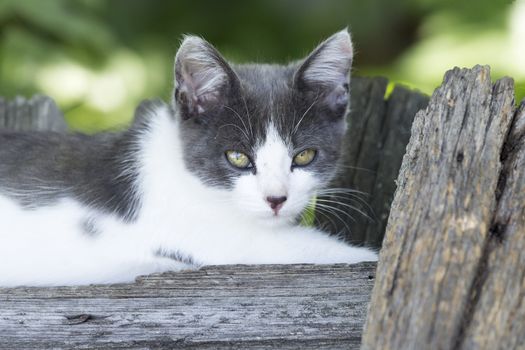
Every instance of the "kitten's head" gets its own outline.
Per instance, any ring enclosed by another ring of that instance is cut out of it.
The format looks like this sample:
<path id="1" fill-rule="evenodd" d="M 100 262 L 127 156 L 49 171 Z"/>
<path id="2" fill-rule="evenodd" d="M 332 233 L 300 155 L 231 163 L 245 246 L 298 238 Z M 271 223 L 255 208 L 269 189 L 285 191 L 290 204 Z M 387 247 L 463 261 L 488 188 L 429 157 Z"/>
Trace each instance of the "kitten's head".
<path id="1" fill-rule="evenodd" d="M 349 95 L 349 75 L 353 53 L 350 35 L 346 29 L 335 34 L 321 44 L 304 60 L 288 65 L 229 65 L 209 43 L 197 37 L 189 36 L 184 39 L 175 59 L 175 78 L 174 107 L 179 120 L 185 160 L 188 169 L 208 185 L 229 190 L 232 202 L 251 216 L 273 223 L 289 222 L 295 220 L 308 204 L 317 189 L 327 185 L 335 173 L 346 125 Z"/>

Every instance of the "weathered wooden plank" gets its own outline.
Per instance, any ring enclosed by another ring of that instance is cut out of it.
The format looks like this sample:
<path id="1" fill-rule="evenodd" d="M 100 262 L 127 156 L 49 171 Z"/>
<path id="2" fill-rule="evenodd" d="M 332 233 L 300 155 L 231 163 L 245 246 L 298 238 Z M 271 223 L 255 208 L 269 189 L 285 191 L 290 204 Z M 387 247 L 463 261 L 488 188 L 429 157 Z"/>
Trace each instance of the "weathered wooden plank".
<path id="1" fill-rule="evenodd" d="M 333 202 L 319 202 L 323 204 L 330 204 L 337 208 L 330 214 L 318 207 L 317 218 L 323 227 L 335 233 L 342 233 L 352 242 L 380 248 L 395 188 L 395 182 L 410 135 L 410 130 L 415 114 L 427 105 L 429 97 L 397 85 L 392 94 L 385 100 L 385 93 L 388 81 L 382 78 L 356 78 L 352 79 L 351 88 L 351 111 L 348 117 L 349 129 L 344 142 L 344 152 L 341 171 L 332 183 L 333 187 L 358 190 L 363 194 L 350 194 L 338 193 L 322 198 Z M 357 210 L 348 210 L 352 205 Z"/>
<path id="2" fill-rule="evenodd" d="M 199 270 L 139 277 L 135 284 L 105 285 L 81 287 L 25 288 L 0 289 L 0 349 L 66 349 L 70 348 L 131 349 L 159 348 L 248 349 L 359 349 L 361 331 L 374 278 L 375 262 L 353 265 L 278 265 L 205 267 Z"/>
<path id="3" fill-rule="evenodd" d="M 506 292 L 501 291 L 498 284 L 486 285 L 488 243 L 493 245 L 502 222 L 495 220 L 494 211 L 499 205 L 502 175 L 501 155 L 513 114 L 513 81 L 504 78 L 492 86 L 488 67 L 477 66 L 473 69 L 455 69 L 446 73 L 442 86 L 435 91 L 426 110 L 417 113 L 412 129 L 412 135 L 402 164 L 382 251 L 363 341 L 363 349 L 451 349 L 474 344 L 464 335 L 477 333 L 480 337 L 476 342 L 485 341 L 484 330 L 492 326 L 485 317 L 486 309 L 478 316 L 477 311 L 480 289 L 493 288 L 495 292 L 487 294 L 487 303 L 502 299 Z M 523 269 L 519 269 L 521 282 L 501 282 L 504 286 L 516 288 L 508 294 L 517 307 L 523 298 L 523 277 Z M 517 197 L 510 199 L 514 214 L 523 217 L 523 192 Z M 511 271 L 516 264 L 509 261 L 500 270 L 508 273 L 498 277 L 507 280 L 516 278 Z M 522 188 L 521 176 L 515 173 L 509 193 Z M 509 259 L 524 260 L 523 251 L 513 246 Z M 514 326 L 522 335 L 525 331 L 523 324 Z M 493 338 L 501 342 L 503 334 L 499 333 Z M 522 317 L 515 314 L 504 321 Z M 478 320 L 484 327 L 475 326 Z M 510 343 L 520 339 L 515 336 Z M 473 312 L 475 322 L 471 322 Z"/>
<path id="4" fill-rule="evenodd" d="M 0 96 L 0 128 L 4 128 L 12 130 L 48 130 L 64 132 L 68 129 L 63 115 L 59 110 L 54 101 L 48 97 L 40 95 L 34 95 L 31 99 L 27 100 L 21 97 L 17 97 L 9 102 Z"/>

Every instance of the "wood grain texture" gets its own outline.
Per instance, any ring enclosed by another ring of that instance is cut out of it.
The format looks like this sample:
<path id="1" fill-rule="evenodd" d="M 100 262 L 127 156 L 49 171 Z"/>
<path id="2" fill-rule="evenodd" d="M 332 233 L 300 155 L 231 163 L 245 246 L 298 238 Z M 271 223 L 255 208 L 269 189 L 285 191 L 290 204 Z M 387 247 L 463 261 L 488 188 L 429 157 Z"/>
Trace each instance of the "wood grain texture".
<path id="1" fill-rule="evenodd" d="M 374 280 L 375 263 L 363 263 L 354 265 L 278 265 L 206 267 L 196 271 L 160 274 L 141 277 L 133 284 L 78 287 L 28 288 L 0 289 L 0 349 L 95 349 L 199 348 L 207 349 L 358 349 L 367 306 Z"/>
<path id="2" fill-rule="evenodd" d="M 379 248 L 383 238 L 390 207 L 396 187 L 395 183 L 408 140 L 413 119 L 417 111 L 427 106 L 428 96 L 397 85 L 388 98 L 384 99 L 388 81 L 383 78 L 365 78 L 355 77 L 351 83 L 351 111 L 348 117 L 349 129 L 344 141 L 344 152 L 341 171 L 332 183 L 332 187 L 357 190 L 361 192 L 353 195 L 338 193 L 333 196 L 321 197 L 320 203 L 333 205 L 337 208 L 331 213 L 318 209 L 317 220 L 320 226 L 332 232 L 342 234 L 351 242 Z M 324 199 L 333 202 L 321 202 Z M 349 206 L 357 208 L 352 211 Z M 342 204 L 333 204 L 338 201 Z"/>
<path id="3" fill-rule="evenodd" d="M 525 330 L 523 299 L 525 288 L 524 213 L 523 120 L 523 111 L 514 114 L 514 96 L 512 79 L 503 79 L 492 85 L 488 67 L 477 66 L 472 69 L 457 69 L 447 72 L 442 85 L 434 93 L 426 110 L 417 113 L 412 129 L 412 135 L 403 160 L 378 267 L 377 276 L 363 339 L 363 349 L 499 349 L 514 348 L 519 343 L 522 347 Z"/>
<path id="4" fill-rule="evenodd" d="M 490 349 L 525 349 L 525 99 L 515 116 L 513 125 L 502 154 L 503 167 L 497 194 L 498 201 L 491 227 L 491 233 L 485 247 L 486 251 L 485 259 L 480 267 L 479 280 L 473 295 L 475 299 L 470 311 L 471 322 L 466 325 L 464 331 L 459 340 L 459 345 L 465 349 L 478 349 L 484 347 Z"/>
<path id="5" fill-rule="evenodd" d="M 49 130 L 61 132 L 65 132 L 67 128 L 63 115 L 58 108 L 53 100 L 48 97 L 40 95 L 34 95 L 30 100 L 20 97 L 8 101 L 0 96 L 0 128 L 20 131 L 37 130 Z"/>

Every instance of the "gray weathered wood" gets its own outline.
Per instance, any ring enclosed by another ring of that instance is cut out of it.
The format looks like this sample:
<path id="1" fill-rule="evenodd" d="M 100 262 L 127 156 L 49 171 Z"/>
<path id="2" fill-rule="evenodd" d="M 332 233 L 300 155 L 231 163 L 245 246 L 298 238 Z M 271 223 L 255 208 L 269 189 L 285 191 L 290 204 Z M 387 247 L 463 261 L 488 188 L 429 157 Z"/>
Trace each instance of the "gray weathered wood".
<path id="1" fill-rule="evenodd" d="M 109 349 L 184 348 L 217 349 L 223 348 L 246 349 L 359 349 L 361 331 L 374 278 L 375 262 L 353 265 L 275 265 L 206 267 L 199 270 L 140 277 L 136 283 L 104 286 L 0 289 L 0 349 L 78 349 L 89 348 Z"/>
<path id="2" fill-rule="evenodd" d="M 470 305 L 468 324 L 464 326 L 458 343 L 465 349 L 477 349 L 484 347 L 491 349 L 525 349 L 525 343 L 525 99 L 516 114 L 511 132 L 507 139 L 503 155 L 503 167 L 500 175 L 497 195 L 497 206 L 492 220 L 489 240 L 485 243 L 483 260 L 479 269 L 473 297 L 476 301 Z"/>
<path id="3" fill-rule="evenodd" d="M 21 97 L 17 97 L 12 100 L 6 100 L 0 96 L 0 128 L 4 128 L 12 130 L 49 130 L 61 132 L 65 132 L 67 129 L 63 114 L 58 109 L 54 101 L 48 97 L 37 95 L 28 100 Z"/>
<path id="4" fill-rule="evenodd" d="M 454 69 L 446 74 L 442 86 L 435 91 L 426 110 L 417 113 L 412 129 L 412 134 L 402 166 L 384 240 L 363 341 L 363 349 L 511 349 L 525 347 L 525 137 L 525 116 L 523 104 L 519 112 L 514 113 L 513 81 L 507 78 L 492 84 L 488 67 L 477 66 L 473 69 Z"/>
<path id="5" fill-rule="evenodd" d="M 352 78 L 351 89 L 351 111 L 348 117 L 349 129 L 345 139 L 342 170 L 332 183 L 333 187 L 358 190 L 364 194 L 347 195 L 339 193 L 325 198 L 332 202 L 319 202 L 334 205 L 337 209 L 331 214 L 318 210 L 317 219 L 324 228 L 336 233 L 343 233 L 351 242 L 377 247 L 381 245 L 395 188 L 395 182 L 410 135 L 410 129 L 416 112 L 425 107 L 428 102 L 428 97 L 420 93 L 409 90 L 401 86 L 396 86 L 390 96 L 385 100 L 385 93 L 388 81 L 382 78 Z M 349 205 L 357 208 L 357 210 L 349 210 Z M 342 204 L 333 204 L 338 201 Z"/>

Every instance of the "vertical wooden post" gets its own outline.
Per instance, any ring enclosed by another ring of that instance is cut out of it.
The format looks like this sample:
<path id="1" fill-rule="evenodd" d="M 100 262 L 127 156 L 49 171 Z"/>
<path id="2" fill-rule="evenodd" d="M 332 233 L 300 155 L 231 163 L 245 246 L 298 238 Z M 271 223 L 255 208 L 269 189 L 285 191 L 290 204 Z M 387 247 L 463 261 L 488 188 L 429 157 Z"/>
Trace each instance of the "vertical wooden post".
<path id="1" fill-rule="evenodd" d="M 326 199 L 333 201 L 327 203 L 341 202 L 332 214 L 320 210 L 316 216 L 322 226 L 335 233 L 343 233 L 352 243 L 363 244 L 380 248 L 383 237 L 390 208 L 396 186 L 395 182 L 410 135 L 411 124 L 417 111 L 427 106 L 428 96 L 397 85 L 389 96 L 385 97 L 388 81 L 383 78 L 352 78 L 351 89 L 351 111 L 348 117 L 349 129 L 345 139 L 344 152 L 341 171 L 333 182 L 332 187 L 358 190 L 364 194 L 347 195 L 337 194 Z M 359 210 L 349 210 L 350 206 L 355 207 Z"/>
<path id="2" fill-rule="evenodd" d="M 12 130 L 26 131 L 31 130 L 48 130 L 60 132 L 68 131 L 63 115 L 57 107 L 54 101 L 48 97 L 40 95 L 36 95 L 29 100 L 21 97 L 17 97 L 9 102 L 0 96 L 0 128 L 4 128 Z"/>
<path id="3" fill-rule="evenodd" d="M 363 349 L 512 349 L 525 345 L 525 122 L 524 105 L 515 113 L 513 83 L 508 77 L 492 84 L 488 67 L 477 66 L 473 69 L 455 69 L 446 73 L 442 86 L 435 91 L 426 110 L 417 113 L 412 129 L 412 134 L 398 179 L 398 186 L 389 219 L 363 338 Z"/>

